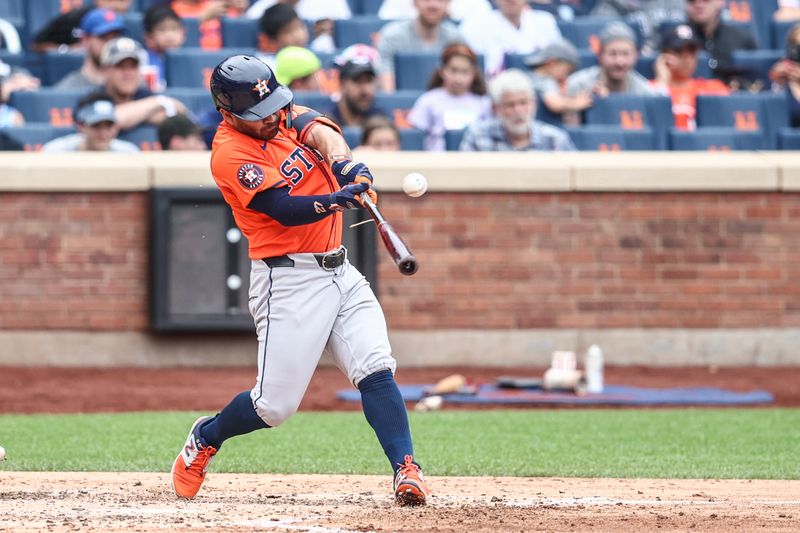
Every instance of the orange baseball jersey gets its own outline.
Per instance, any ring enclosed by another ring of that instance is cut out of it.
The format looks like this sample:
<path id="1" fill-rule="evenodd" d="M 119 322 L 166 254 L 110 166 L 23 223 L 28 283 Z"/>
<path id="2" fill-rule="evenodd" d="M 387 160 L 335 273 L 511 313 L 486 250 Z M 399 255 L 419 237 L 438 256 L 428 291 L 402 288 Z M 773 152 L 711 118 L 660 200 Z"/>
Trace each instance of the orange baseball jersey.
<path id="1" fill-rule="evenodd" d="M 258 259 L 294 253 L 322 253 L 340 247 L 342 232 L 342 213 L 336 212 L 315 223 L 287 227 L 265 214 L 247 207 L 258 192 L 275 187 L 290 187 L 290 194 L 303 196 L 329 194 L 339 190 L 337 181 L 320 154 L 303 143 L 311 128 L 324 124 L 341 131 L 334 123 L 324 117 L 318 117 L 298 134 L 293 128 L 286 128 L 282 118 L 277 135 L 268 141 L 253 138 L 236 130 L 225 121 L 221 122 L 213 142 L 211 158 L 211 172 L 226 202 L 230 205 L 237 225 L 249 241 L 249 258 Z M 293 117 L 309 109 L 295 105 Z"/>

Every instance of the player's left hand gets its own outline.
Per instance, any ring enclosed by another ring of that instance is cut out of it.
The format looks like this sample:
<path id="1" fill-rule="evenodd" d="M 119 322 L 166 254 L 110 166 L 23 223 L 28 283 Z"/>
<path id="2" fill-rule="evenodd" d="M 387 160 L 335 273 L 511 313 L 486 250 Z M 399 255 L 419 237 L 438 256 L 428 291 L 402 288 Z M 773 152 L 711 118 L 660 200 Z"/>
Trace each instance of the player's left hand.
<path id="1" fill-rule="evenodd" d="M 354 182 L 359 182 L 365 179 L 372 183 L 374 179 L 368 167 L 364 163 L 353 161 L 348 159 L 336 160 L 331 164 L 331 168 L 340 186 L 343 187 Z M 356 178 L 363 178 L 360 180 Z"/>

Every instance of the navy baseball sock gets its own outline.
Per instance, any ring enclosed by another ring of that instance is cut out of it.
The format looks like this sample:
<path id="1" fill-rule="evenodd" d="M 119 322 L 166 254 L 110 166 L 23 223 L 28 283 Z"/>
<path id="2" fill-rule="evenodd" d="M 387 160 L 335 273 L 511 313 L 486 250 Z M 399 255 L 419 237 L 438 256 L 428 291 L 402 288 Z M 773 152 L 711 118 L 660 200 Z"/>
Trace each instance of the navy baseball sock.
<path id="1" fill-rule="evenodd" d="M 250 395 L 250 391 L 246 391 L 239 394 L 219 413 L 212 419 L 201 426 L 200 435 L 207 445 L 210 445 L 219 450 L 223 442 L 229 438 L 248 433 L 256 430 L 270 427 L 256 414 Z"/>
<path id="2" fill-rule="evenodd" d="M 395 472 L 404 461 L 404 455 L 413 455 L 413 447 L 406 408 L 400 392 L 391 371 L 385 370 L 370 375 L 359 382 L 358 387 L 360 391 L 363 410 L 367 420 L 374 430 L 381 445 Z"/>

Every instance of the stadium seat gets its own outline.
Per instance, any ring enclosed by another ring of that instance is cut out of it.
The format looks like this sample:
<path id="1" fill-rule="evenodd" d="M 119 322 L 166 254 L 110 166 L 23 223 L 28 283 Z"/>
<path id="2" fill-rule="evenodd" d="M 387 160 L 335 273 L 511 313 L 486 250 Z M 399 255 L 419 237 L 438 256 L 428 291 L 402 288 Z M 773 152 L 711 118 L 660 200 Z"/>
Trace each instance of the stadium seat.
<path id="1" fill-rule="evenodd" d="M 224 59 L 234 54 L 255 54 L 253 49 L 224 49 L 217 51 L 209 51 L 198 48 L 184 48 L 177 50 L 171 50 L 166 53 L 166 72 L 167 86 L 173 88 L 184 87 L 207 88 L 213 68 Z"/>
<path id="2" fill-rule="evenodd" d="M 777 133 L 779 128 L 788 124 L 786 96 L 782 94 L 769 94 L 759 95 L 747 93 L 736 93 L 728 96 L 698 96 L 697 101 L 697 124 L 701 127 L 730 127 L 742 132 L 759 132 L 762 136 L 766 136 L 765 149 L 773 149 L 777 144 Z"/>
<path id="3" fill-rule="evenodd" d="M 56 127 L 71 127 L 73 123 L 73 110 L 77 103 L 87 92 L 86 90 L 59 90 L 52 88 L 44 88 L 34 91 L 20 91 L 12 93 L 9 104 L 21 111 L 27 122 L 46 123 Z"/>
<path id="4" fill-rule="evenodd" d="M 229 48 L 257 48 L 258 44 L 259 20 L 255 19 L 239 18 L 230 18 L 226 17 L 222 19 L 221 26 L 222 38 L 224 47 Z"/>
<path id="5" fill-rule="evenodd" d="M 754 23 L 759 33 L 759 47 L 767 49 L 770 48 L 782 48 L 782 45 L 776 47 L 772 45 L 775 38 L 772 24 L 773 20 L 773 16 L 778 7 L 778 0 L 750 0 L 750 5 Z"/>
<path id="6" fill-rule="evenodd" d="M 400 137 L 401 150 L 408 151 L 424 151 L 424 142 L 425 134 L 423 131 L 413 128 L 399 129 Z"/>
<path id="7" fill-rule="evenodd" d="M 368 15 L 376 15 L 382 5 L 384 0 L 350 0 L 353 15 L 359 14 Z"/>
<path id="8" fill-rule="evenodd" d="M 76 132 L 73 127 L 54 127 L 47 123 L 30 123 L 23 126 L 18 126 L 3 129 L 9 136 L 21 143 L 26 151 L 39 151 L 43 144 L 53 139 Z"/>
<path id="9" fill-rule="evenodd" d="M 440 54 L 433 52 L 416 52 L 412 53 L 399 53 L 394 56 L 395 66 L 396 90 L 425 90 L 435 70 L 438 68 L 440 60 Z M 478 59 L 481 70 L 483 70 L 483 57 L 481 54 Z"/>
<path id="10" fill-rule="evenodd" d="M 771 40 L 770 29 L 771 29 L 770 22 L 772 15 L 778 5 L 773 2 L 773 9 L 768 15 L 762 6 L 769 6 L 770 0 L 726 0 L 725 12 L 726 20 L 730 22 L 750 25 L 759 47 L 760 48 L 769 48 Z"/>
<path id="11" fill-rule="evenodd" d="M 72 71 L 80 69 L 84 60 L 84 52 L 80 51 L 59 52 L 55 51 L 43 53 L 43 72 L 44 78 L 42 81 L 44 85 L 54 85 Z"/>
<path id="12" fill-rule="evenodd" d="M 541 95 L 537 93 L 537 99 L 536 120 L 560 127 L 563 121 L 561 115 L 551 112 L 544 104 Z"/>
<path id="13" fill-rule="evenodd" d="M 615 125 L 627 130 L 642 130 L 646 127 L 652 127 L 656 133 L 656 149 L 667 149 L 667 132 L 674 122 L 670 98 L 663 96 L 654 96 L 650 97 L 622 95 L 612 95 L 608 97 L 596 99 L 593 106 L 585 112 L 585 124 L 592 125 Z"/>
<path id="14" fill-rule="evenodd" d="M 360 145 L 361 138 L 362 132 L 362 128 L 355 126 L 346 126 L 342 128 L 342 133 L 347 143 L 350 148 L 354 148 Z"/>
<path id="15" fill-rule="evenodd" d="M 772 49 L 776 49 L 785 50 L 787 37 L 790 30 L 797 22 L 795 21 L 772 21 L 771 25 L 772 37 Z"/>
<path id="16" fill-rule="evenodd" d="M 129 12 L 123 15 L 125 26 L 125 35 L 135 40 L 140 43 L 144 43 L 144 38 L 143 15 L 141 12 Z"/>
<path id="17" fill-rule="evenodd" d="M 330 95 L 312 91 L 294 91 L 294 103 L 311 108 L 324 114 L 333 104 Z"/>
<path id="18" fill-rule="evenodd" d="M 90 0 L 27 0 L 25 3 L 26 12 L 25 16 L 27 22 L 28 34 L 33 36 L 51 20 L 57 16 L 70 10 L 82 7 L 85 4 L 91 4 Z"/>
<path id="19" fill-rule="evenodd" d="M 458 151 L 460 147 L 465 131 L 466 130 L 447 130 L 445 133 L 445 142 L 447 151 Z"/>
<path id="20" fill-rule="evenodd" d="M 180 100 L 186 106 L 188 110 L 195 114 L 199 114 L 214 108 L 214 105 L 209 90 L 204 88 L 167 88 L 164 94 Z"/>
<path id="21" fill-rule="evenodd" d="M 585 151 L 629 151 L 656 150 L 656 134 L 653 128 L 645 127 L 639 130 L 626 130 L 618 126 L 589 125 L 577 128 L 568 128 L 567 130 L 578 150 Z"/>
<path id="22" fill-rule="evenodd" d="M 118 138 L 132 143 L 138 146 L 143 151 L 151 151 L 162 150 L 158 140 L 157 128 L 149 125 L 144 125 L 136 128 L 120 132 Z"/>
<path id="23" fill-rule="evenodd" d="M 183 24 L 186 30 L 186 40 L 184 44 L 184 48 L 192 48 L 200 46 L 200 37 L 199 20 L 196 18 L 182 18 Z"/>
<path id="24" fill-rule="evenodd" d="M 416 101 L 423 91 L 415 90 L 403 90 L 390 93 L 377 93 L 375 101 L 376 106 L 390 112 L 395 124 L 399 128 L 405 128 L 410 127 L 406 117 Z"/>
<path id="25" fill-rule="evenodd" d="M 769 72 L 775 63 L 784 57 L 784 50 L 741 50 L 732 52 L 732 65 L 740 75 L 752 81 L 761 81 L 766 88 L 770 85 Z"/>
<path id="26" fill-rule="evenodd" d="M 24 8 L 25 0 L 3 0 L 0 4 L 0 17 L 7 20 L 14 19 L 24 19 L 26 15 Z"/>
<path id="27" fill-rule="evenodd" d="M 739 131 L 734 128 L 718 127 L 704 127 L 691 132 L 672 130 L 670 134 L 670 145 L 672 150 L 681 151 L 724 151 L 747 150 L 760 150 L 766 148 L 762 132 L 755 131 Z"/>
<path id="28" fill-rule="evenodd" d="M 603 28 L 611 22 L 618 20 L 618 19 L 606 17 L 580 17 L 570 21 L 559 21 L 558 25 L 562 35 L 565 39 L 569 41 L 579 50 L 588 49 L 596 53 L 599 51 L 600 42 L 599 35 Z"/>
<path id="29" fill-rule="evenodd" d="M 376 35 L 380 30 L 388 21 L 378 18 L 377 15 L 362 15 L 360 16 L 355 16 L 350 19 L 338 20 L 334 21 L 334 38 L 337 48 L 344 48 L 353 44 L 360 43 L 376 46 Z"/>
<path id="30" fill-rule="evenodd" d="M 800 150 L 800 129 L 790 128 L 783 128 L 779 130 L 778 141 L 778 148 L 781 150 Z"/>

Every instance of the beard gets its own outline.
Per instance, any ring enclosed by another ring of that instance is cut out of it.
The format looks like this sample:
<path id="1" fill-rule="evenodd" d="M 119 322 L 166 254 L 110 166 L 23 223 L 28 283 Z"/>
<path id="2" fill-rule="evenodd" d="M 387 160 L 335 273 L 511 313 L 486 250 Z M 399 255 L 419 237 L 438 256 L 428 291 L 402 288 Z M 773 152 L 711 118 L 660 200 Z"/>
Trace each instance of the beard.
<path id="1" fill-rule="evenodd" d="M 530 129 L 528 120 L 522 121 L 513 120 L 507 119 L 501 119 L 501 124 L 504 129 L 512 136 L 516 137 L 520 137 L 528 134 Z"/>

